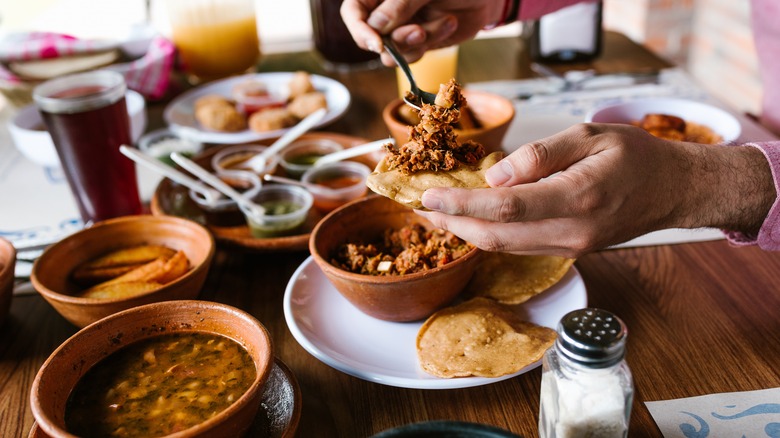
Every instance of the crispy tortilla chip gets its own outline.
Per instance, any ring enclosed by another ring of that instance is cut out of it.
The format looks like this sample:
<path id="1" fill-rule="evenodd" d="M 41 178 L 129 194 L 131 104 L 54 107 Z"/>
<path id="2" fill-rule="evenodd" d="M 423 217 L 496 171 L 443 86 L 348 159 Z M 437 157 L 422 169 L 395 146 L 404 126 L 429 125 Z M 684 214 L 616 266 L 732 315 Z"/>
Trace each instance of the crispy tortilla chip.
<path id="1" fill-rule="evenodd" d="M 555 331 L 523 320 L 506 306 L 486 298 L 475 298 L 456 306 L 446 308 L 435 313 L 425 322 L 418 333 L 417 340 L 418 359 L 422 369 L 433 375 L 445 378 L 474 376 L 489 377 L 497 377 L 517 372 L 540 359 L 544 353 L 553 343 L 556 337 Z"/>
<path id="2" fill-rule="evenodd" d="M 452 171 L 443 172 L 423 171 L 407 175 L 397 169 L 389 170 L 385 158 L 379 163 L 374 171 L 367 179 L 367 186 L 375 192 L 415 209 L 424 209 L 421 202 L 421 196 L 426 189 L 437 187 L 476 188 L 485 188 L 489 186 L 485 180 L 485 171 L 500 160 L 504 155 L 500 152 L 493 152 L 472 166 L 463 165 Z"/>
<path id="3" fill-rule="evenodd" d="M 546 290 L 558 282 L 568 271 L 575 260 L 556 256 L 537 256 L 517 255 L 502 253 L 487 253 L 483 258 L 470 281 L 467 285 L 465 291 L 468 296 L 480 296 L 490 298 L 505 304 L 519 304 Z"/>

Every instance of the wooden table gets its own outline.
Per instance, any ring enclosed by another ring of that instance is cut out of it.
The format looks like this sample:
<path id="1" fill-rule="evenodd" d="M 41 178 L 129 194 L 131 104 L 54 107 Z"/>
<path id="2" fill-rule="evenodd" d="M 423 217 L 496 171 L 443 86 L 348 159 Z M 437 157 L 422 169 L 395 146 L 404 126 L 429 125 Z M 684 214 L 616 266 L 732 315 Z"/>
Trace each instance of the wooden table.
<path id="1" fill-rule="evenodd" d="M 582 257 L 576 263 L 588 290 L 589 304 L 615 312 L 626 321 L 630 331 L 627 359 L 633 371 L 636 390 L 631 423 L 631 436 L 661 436 L 643 402 L 722 392 L 780 387 L 780 254 L 764 252 L 756 248 L 732 248 L 724 241 L 602 251 Z M 367 382 L 334 370 L 309 354 L 294 340 L 283 319 L 282 304 L 284 289 L 292 273 L 306 257 L 307 253 L 263 254 L 219 250 L 200 298 L 234 305 L 255 315 L 272 333 L 276 353 L 294 372 L 301 386 L 304 402 L 298 437 L 366 437 L 383 430 L 413 422 L 444 419 L 492 424 L 530 438 L 537 435 L 540 377 L 539 368 L 515 378 L 481 387 L 450 390 L 424 390 L 404 389 Z M 77 330 L 63 319 L 39 296 L 15 297 L 9 321 L 0 329 L 0 437 L 26 436 L 33 423 L 28 394 L 36 372 L 48 355 Z M 372 139 L 387 136 L 379 111 L 396 93 L 394 71 L 387 69 L 339 73 L 324 73 L 314 54 L 307 53 L 267 56 L 259 67 L 263 71 L 303 69 L 331 76 L 347 85 L 355 99 L 345 117 L 327 129 Z M 463 82 L 529 77 L 528 59 L 520 39 L 478 40 L 462 45 L 458 78 Z M 665 67 L 666 63 L 620 35 L 608 33 L 604 56 L 592 65 L 602 72 Z M 149 117 L 159 116 L 159 108 L 153 108 Z"/>

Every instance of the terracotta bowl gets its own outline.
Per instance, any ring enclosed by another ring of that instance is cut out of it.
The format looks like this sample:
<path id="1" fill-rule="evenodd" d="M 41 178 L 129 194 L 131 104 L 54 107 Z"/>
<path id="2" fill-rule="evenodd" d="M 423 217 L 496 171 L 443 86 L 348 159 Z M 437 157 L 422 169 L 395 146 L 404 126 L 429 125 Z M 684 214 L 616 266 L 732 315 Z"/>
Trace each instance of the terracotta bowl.
<path id="1" fill-rule="evenodd" d="M 31 406 L 36 422 L 46 435 L 55 438 L 74 436 L 66 432 L 64 419 L 66 403 L 71 391 L 83 375 L 94 365 L 107 356 L 132 343 L 164 333 L 189 332 L 205 332 L 225 336 L 237 342 L 245 348 L 255 364 L 257 375 L 247 391 L 225 410 L 206 421 L 183 431 L 167 436 L 180 438 L 203 437 L 237 437 L 250 426 L 260 405 L 263 388 L 273 366 L 273 356 L 271 339 L 265 327 L 252 316 L 238 309 L 219 303 L 191 300 L 181 300 L 149 304 L 120 312 L 87 326 L 68 339 L 52 353 L 39 370 L 33 382 L 31 393 Z"/>
<path id="2" fill-rule="evenodd" d="M 499 95 L 481 91 L 464 89 L 463 93 L 473 114 L 482 127 L 478 129 L 456 130 L 458 141 L 473 140 L 483 145 L 488 153 L 502 150 L 502 143 L 516 112 L 511 100 Z M 399 110 L 405 103 L 399 98 L 389 103 L 383 110 L 383 119 L 397 145 L 407 143 L 410 125 L 399 116 Z"/>
<path id="3" fill-rule="evenodd" d="M 14 275 L 16 258 L 16 251 L 13 245 L 7 240 L 0 238 L 0 325 L 1 327 L 9 311 L 13 292 Z"/>
<path id="4" fill-rule="evenodd" d="M 214 239 L 206 228 L 192 221 L 170 216 L 158 216 L 142 215 L 122 217 L 101 222 L 74 234 L 49 247 L 36 261 L 32 269 L 31 280 L 34 287 L 62 316 L 78 327 L 82 327 L 116 312 L 149 303 L 171 300 L 193 299 L 197 297 L 205 280 L 215 249 Z M 160 244 L 176 250 L 183 250 L 189 260 L 190 269 L 186 274 L 156 290 L 126 298 L 97 299 L 74 296 L 81 289 L 70 278 L 71 272 L 80 264 L 112 250 L 142 244 Z"/>
<path id="5" fill-rule="evenodd" d="M 373 196 L 346 204 L 325 217 L 313 230 L 310 240 L 310 250 L 317 264 L 336 289 L 359 310 L 375 318 L 390 321 L 413 321 L 425 318 L 452 301 L 463 289 L 471 277 L 478 261 L 480 252 L 476 247 L 465 255 L 443 266 L 426 271 L 404 275 L 373 276 L 349 272 L 331 264 L 330 259 L 340 245 L 351 242 L 367 242 L 380 239 L 386 229 L 398 229 L 406 225 L 419 223 L 429 229 L 433 227 L 431 223 L 416 214 L 412 210 L 385 197 Z"/>

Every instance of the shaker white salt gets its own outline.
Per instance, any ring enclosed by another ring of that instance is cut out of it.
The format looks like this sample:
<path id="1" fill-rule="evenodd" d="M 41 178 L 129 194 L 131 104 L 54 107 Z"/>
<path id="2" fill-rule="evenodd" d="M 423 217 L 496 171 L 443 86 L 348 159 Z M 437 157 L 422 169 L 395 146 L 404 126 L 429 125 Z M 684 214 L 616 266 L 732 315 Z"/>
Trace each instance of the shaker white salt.
<path id="1" fill-rule="evenodd" d="M 554 347 L 546 352 L 543 362 L 543 368 L 540 405 L 539 433 L 541 438 L 606 438 L 627 436 L 633 392 L 631 373 L 624 359 L 625 351 L 626 328 L 620 319 L 611 313 L 600 309 L 587 308 L 571 312 L 563 317 L 558 326 L 558 337 Z"/>

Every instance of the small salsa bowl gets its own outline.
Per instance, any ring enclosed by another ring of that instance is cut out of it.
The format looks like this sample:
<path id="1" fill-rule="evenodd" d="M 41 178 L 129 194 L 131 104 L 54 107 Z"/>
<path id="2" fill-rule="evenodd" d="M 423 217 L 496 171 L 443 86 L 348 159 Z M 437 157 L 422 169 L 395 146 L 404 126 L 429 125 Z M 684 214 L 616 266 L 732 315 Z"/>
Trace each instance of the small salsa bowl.
<path id="1" fill-rule="evenodd" d="M 230 174 L 236 172 L 245 172 L 254 173 L 260 178 L 267 174 L 273 174 L 278 166 L 279 160 L 278 155 L 273 155 L 267 158 L 263 171 L 257 172 L 242 164 L 265 150 L 269 147 L 253 144 L 249 145 L 238 145 L 225 148 L 214 154 L 211 160 L 211 166 L 218 175 L 226 173 Z"/>
<path id="2" fill-rule="evenodd" d="M 40 429 L 51 437 L 74 437 L 66 430 L 65 415 L 68 398 L 79 381 L 89 370 L 103 359 L 131 344 L 165 334 L 188 333 L 196 332 L 223 336 L 238 343 L 249 355 L 255 367 L 256 375 L 246 391 L 226 408 L 209 419 L 182 431 L 167 436 L 184 438 L 201 437 L 231 437 L 238 436 L 250 427 L 261 402 L 262 390 L 273 366 L 272 342 L 266 328 L 249 314 L 236 308 L 219 303 L 193 300 L 182 300 L 149 304 L 122 311 L 85 327 L 68 339 L 50 355 L 39 370 L 33 382 L 30 396 L 33 415 Z"/>
<path id="3" fill-rule="evenodd" d="M 296 186 L 281 184 L 265 185 L 255 198 L 255 202 L 265 208 L 266 214 L 258 218 L 254 217 L 250 212 L 244 211 L 246 221 L 252 235 L 257 238 L 278 237 L 293 234 L 299 230 L 306 220 L 313 203 L 313 197 L 306 189 Z"/>
<path id="4" fill-rule="evenodd" d="M 301 178 L 302 183 L 313 184 L 317 189 L 312 188 L 311 192 L 314 197 L 314 207 L 322 213 L 327 213 L 344 204 L 364 196 L 367 191 L 366 180 L 371 171 L 369 167 L 361 163 L 349 161 L 342 161 L 314 167 L 306 171 Z"/>
<path id="5" fill-rule="evenodd" d="M 244 216 L 240 210 L 237 203 L 232 199 L 225 197 L 219 199 L 213 203 L 209 203 L 203 195 L 193 190 L 189 190 L 188 195 L 204 213 L 205 222 L 209 225 L 228 227 L 235 226 L 241 226 L 245 224 Z M 256 174 L 248 172 L 236 171 L 228 172 L 226 171 L 217 176 L 246 197 L 254 200 L 258 195 L 262 187 L 262 183 Z"/>
<path id="6" fill-rule="evenodd" d="M 317 159 L 325 155 L 342 150 L 343 148 L 340 144 L 332 140 L 321 138 L 310 138 L 296 141 L 283 149 L 280 153 L 280 164 L 290 178 L 300 178 L 307 170 L 311 169 Z"/>
<path id="7" fill-rule="evenodd" d="M 31 281 L 35 289 L 66 319 L 77 327 L 82 327 L 114 313 L 148 303 L 170 300 L 193 299 L 197 297 L 205 281 L 215 250 L 214 238 L 206 228 L 190 220 L 169 216 L 140 215 L 122 217 L 99 222 L 67 237 L 46 249 L 33 265 Z M 114 250 L 144 244 L 163 245 L 175 250 L 183 250 L 188 260 L 190 268 L 185 274 L 155 290 L 127 297 L 107 298 L 88 298 L 75 295 L 82 289 L 70 277 L 76 267 L 87 261 Z"/>
<path id="8" fill-rule="evenodd" d="M 435 228 L 430 222 L 418 215 L 411 209 L 382 196 L 374 195 L 351 202 L 331 212 L 313 230 L 309 243 L 310 251 L 316 263 L 336 289 L 353 305 L 361 311 L 377 319 L 400 322 L 420 320 L 426 318 L 455 299 L 464 288 L 473 274 L 482 252 L 475 247 L 462 256 L 442 266 L 428 270 L 404 275 L 390 275 L 374 276 L 350 272 L 332 264 L 331 259 L 341 244 L 367 242 L 380 238 L 387 229 L 399 229 L 405 225 L 420 224 L 427 229 Z"/>

